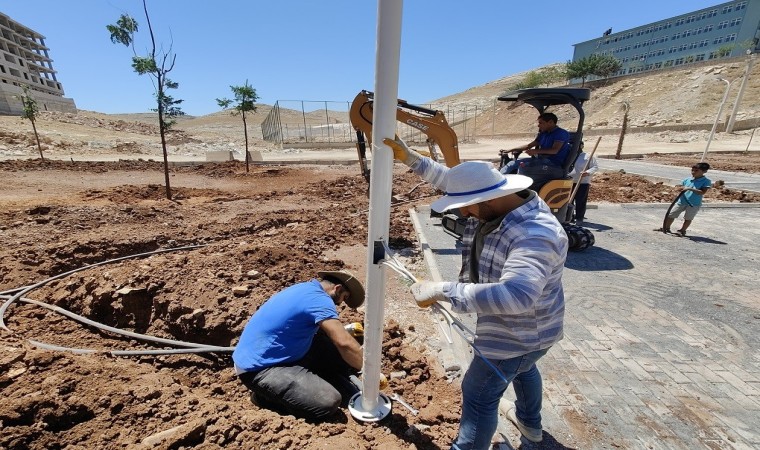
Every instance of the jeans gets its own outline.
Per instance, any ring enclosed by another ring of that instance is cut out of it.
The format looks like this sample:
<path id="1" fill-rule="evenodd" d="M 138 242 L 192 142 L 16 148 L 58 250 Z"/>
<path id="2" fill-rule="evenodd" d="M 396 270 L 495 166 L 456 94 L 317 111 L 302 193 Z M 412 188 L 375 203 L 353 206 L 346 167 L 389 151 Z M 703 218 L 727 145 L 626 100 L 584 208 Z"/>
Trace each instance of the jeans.
<path id="1" fill-rule="evenodd" d="M 350 399 L 359 389 L 351 383 L 348 377 L 358 372 L 343 360 L 333 343 L 321 330 L 316 334 L 311 347 L 303 358 L 294 362 L 268 368 L 255 372 L 242 373 L 239 377 L 242 383 L 255 394 L 257 403 L 261 406 L 286 414 L 291 414 L 297 417 L 318 421 L 326 419 L 333 415 L 341 405 L 346 405 Z"/>
<path id="2" fill-rule="evenodd" d="M 515 411 L 517 416 L 523 424 L 531 428 L 541 429 L 542 383 L 541 376 L 535 363 L 550 350 L 548 348 L 509 359 L 489 361 L 499 368 L 508 382 L 504 381 L 482 358 L 476 356 L 467 371 L 462 383 L 463 399 L 462 414 L 458 436 L 451 450 L 475 450 L 491 448 L 491 440 L 497 428 L 499 401 L 511 381 L 516 394 Z"/>

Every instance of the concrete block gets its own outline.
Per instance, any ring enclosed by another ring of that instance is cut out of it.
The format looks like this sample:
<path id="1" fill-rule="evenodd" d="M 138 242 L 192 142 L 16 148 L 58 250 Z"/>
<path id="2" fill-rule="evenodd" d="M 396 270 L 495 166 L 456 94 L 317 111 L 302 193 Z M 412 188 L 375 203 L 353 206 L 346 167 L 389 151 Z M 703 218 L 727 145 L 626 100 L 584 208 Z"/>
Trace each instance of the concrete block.
<path id="1" fill-rule="evenodd" d="M 248 154 L 249 162 L 261 162 L 263 161 L 263 157 L 260 151 L 249 151 Z"/>
<path id="2" fill-rule="evenodd" d="M 224 150 L 225 151 L 206 151 L 206 162 L 218 162 L 233 161 L 233 152 Z"/>

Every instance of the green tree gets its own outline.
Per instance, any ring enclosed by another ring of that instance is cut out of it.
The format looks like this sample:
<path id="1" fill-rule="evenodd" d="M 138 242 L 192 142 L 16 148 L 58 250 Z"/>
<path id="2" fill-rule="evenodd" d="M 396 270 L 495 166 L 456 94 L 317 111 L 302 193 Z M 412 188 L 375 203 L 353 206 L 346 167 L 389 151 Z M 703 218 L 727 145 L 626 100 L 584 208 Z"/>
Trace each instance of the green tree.
<path id="1" fill-rule="evenodd" d="M 720 58 L 729 56 L 730 54 L 736 46 L 735 44 L 726 44 L 726 45 L 719 47 L 716 52 L 718 58 L 719 57 Z"/>
<path id="2" fill-rule="evenodd" d="M 610 76 L 620 70 L 621 64 L 618 59 L 610 55 L 601 55 L 593 54 L 575 61 L 568 61 L 566 65 L 566 73 L 568 79 L 581 78 L 583 87 L 588 76 L 593 75 L 605 78 Z"/>
<path id="3" fill-rule="evenodd" d="M 249 148 L 246 118 L 246 112 L 252 111 L 256 112 L 256 107 L 255 103 L 259 98 L 255 89 L 249 84 L 247 79 L 243 86 L 230 86 L 235 99 L 217 98 L 216 100 L 219 106 L 224 109 L 232 108 L 232 115 L 239 114 L 242 116 L 245 140 L 245 150 L 246 172 L 249 172 Z"/>
<path id="4" fill-rule="evenodd" d="M 520 81 L 510 86 L 507 90 L 513 90 L 535 88 L 544 85 L 548 86 L 558 81 L 565 79 L 565 71 L 555 66 L 551 66 L 534 71 L 529 71 Z"/>
<path id="5" fill-rule="evenodd" d="M 168 199 L 172 198 L 170 185 L 166 133 L 175 122 L 173 118 L 184 114 L 179 106 L 183 100 L 177 99 L 166 93 L 168 89 L 178 89 L 178 84 L 168 78 L 168 74 L 173 70 L 176 60 L 176 56 L 171 49 L 171 44 L 168 51 L 158 50 L 147 7 L 146 0 L 143 0 L 143 9 L 147 24 L 151 43 L 147 55 L 139 56 L 135 49 L 134 41 L 135 35 L 138 31 L 138 22 L 131 16 L 122 14 L 115 24 L 107 25 L 112 43 L 131 47 L 133 53 L 132 62 L 132 67 L 138 75 L 149 75 L 154 86 L 157 106 L 153 111 L 158 112 L 159 129 L 163 154 L 166 195 Z"/>
<path id="6" fill-rule="evenodd" d="M 543 80 L 543 84 L 548 86 L 555 83 L 565 80 L 567 77 L 566 72 L 563 67 L 559 67 L 555 65 L 555 66 L 548 67 L 541 70 Z"/>
<path id="7" fill-rule="evenodd" d="M 540 86 L 543 82 L 543 78 L 539 71 L 529 71 L 520 81 L 510 86 L 509 90 L 513 90 L 533 88 Z"/>
<path id="8" fill-rule="evenodd" d="M 607 78 L 619 71 L 621 68 L 621 62 L 616 58 L 610 55 L 596 55 L 599 57 L 595 58 L 592 74 L 603 78 Z"/>
<path id="9" fill-rule="evenodd" d="M 580 78 L 582 81 L 582 85 L 583 87 L 588 76 L 592 75 L 592 65 L 590 57 L 585 57 L 580 59 L 576 61 L 568 61 L 566 65 L 566 73 L 568 79 L 573 79 Z"/>
<path id="10" fill-rule="evenodd" d="M 36 126 L 36 121 L 39 111 L 36 101 L 31 95 L 29 86 L 25 85 L 22 93 L 19 97 L 22 103 L 22 108 L 23 108 L 21 117 L 30 120 L 32 125 L 38 149 L 41 159 L 44 160 L 44 158 Z"/>

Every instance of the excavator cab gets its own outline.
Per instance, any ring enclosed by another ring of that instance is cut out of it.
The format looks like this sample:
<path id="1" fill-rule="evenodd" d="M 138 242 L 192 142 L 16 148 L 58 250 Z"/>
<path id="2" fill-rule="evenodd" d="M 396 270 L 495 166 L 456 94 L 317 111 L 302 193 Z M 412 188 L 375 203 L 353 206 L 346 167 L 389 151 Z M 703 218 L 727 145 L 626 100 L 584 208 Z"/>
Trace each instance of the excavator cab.
<path id="1" fill-rule="evenodd" d="M 568 104 L 574 107 L 578 115 L 578 125 L 575 131 L 570 131 L 571 148 L 561 169 L 547 177 L 542 172 L 540 168 L 533 172 L 523 173 L 533 179 L 530 189 L 535 191 L 545 201 L 568 235 L 570 250 L 581 251 L 594 244 L 594 235 L 588 230 L 570 223 L 572 212 L 570 201 L 573 184 L 572 178 L 569 174 L 578 155 L 583 147 L 583 125 L 585 116 L 582 105 L 590 98 L 590 90 L 585 88 L 533 88 L 513 91 L 498 97 L 499 101 L 527 103 L 537 109 L 539 114 L 544 113 L 549 107 Z M 442 217 L 442 226 L 448 233 L 461 238 L 465 225 L 465 220 L 454 213 L 448 213 Z M 500 151 L 500 169 L 510 161 L 509 151 Z"/>
<path id="2" fill-rule="evenodd" d="M 563 164 L 561 172 L 550 178 L 543 177 L 537 173 L 524 173 L 535 180 L 531 187 L 547 204 L 557 219 L 563 226 L 569 238 L 569 248 L 576 251 L 584 249 L 594 244 L 593 234 L 587 229 L 571 224 L 572 210 L 570 199 L 573 183 L 570 173 L 577 157 L 583 149 L 583 127 L 585 116 L 582 104 L 590 98 L 590 90 L 586 88 L 531 88 L 513 91 L 498 97 L 498 101 L 513 102 L 519 102 L 531 105 L 542 115 L 550 106 L 570 105 L 575 109 L 578 115 L 577 127 L 575 131 L 568 130 L 570 134 L 570 150 Z M 500 154 L 501 160 L 500 168 L 510 161 L 509 153 L 501 150 Z"/>
<path id="3" fill-rule="evenodd" d="M 460 163 L 457 135 L 449 125 L 443 112 L 408 103 L 404 100 L 399 99 L 397 107 L 397 120 L 421 132 L 427 136 L 426 141 L 431 159 L 438 160 L 438 149 L 442 154 L 446 166 L 452 167 Z M 371 145 L 372 139 L 373 107 L 374 95 L 371 91 L 362 90 L 353 100 L 349 113 L 350 121 L 356 132 L 358 157 L 362 174 L 366 180 L 370 182 L 370 171 L 367 161 L 367 145 Z"/>

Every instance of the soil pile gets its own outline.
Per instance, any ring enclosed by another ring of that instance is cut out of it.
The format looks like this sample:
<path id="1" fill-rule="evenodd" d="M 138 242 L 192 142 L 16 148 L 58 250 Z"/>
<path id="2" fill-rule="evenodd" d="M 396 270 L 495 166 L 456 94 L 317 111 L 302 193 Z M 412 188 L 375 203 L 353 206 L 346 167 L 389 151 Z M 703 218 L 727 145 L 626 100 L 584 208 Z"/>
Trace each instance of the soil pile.
<path id="1" fill-rule="evenodd" d="M 337 166 L 258 167 L 246 174 L 243 162 L 172 168 L 173 201 L 166 200 L 160 162 L 80 163 L 32 160 L 0 162 L 4 184 L 0 187 L 1 291 L 7 294 L 70 270 L 85 269 L 48 283 L 23 296 L 57 306 L 112 327 L 172 339 L 219 346 L 233 346 L 249 316 L 271 295 L 290 284 L 312 278 L 318 269 L 348 268 L 363 278 L 366 264 L 367 185 L 355 167 Z M 382 370 L 391 379 L 387 393 L 398 392 L 421 413 L 416 417 L 396 404 L 389 419 L 379 424 L 358 423 L 344 411 L 328 423 L 314 424 L 257 407 L 233 374 L 228 354 L 114 357 L 107 351 L 159 348 L 143 342 L 81 324 L 37 305 L 16 301 L 3 317 L 11 332 L 1 331 L 0 380 L 4 400 L 0 405 L 0 449 L 146 448 L 160 441 L 159 448 L 301 448 L 432 449 L 448 447 L 456 434 L 461 398 L 457 379 L 444 373 L 435 354 L 437 330 L 427 311 L 416 309 L 404 284 L 392 273 L 387 283 Z M 425 276 L 407 209 L 438 194 L 399 164 L 394 173 L 390 242 L 412 271 Z M 593 202 L 670 201 L 678 189 L 623 174 L 597 174 L 591 193 Z M 203 246 L 88 267 L 111 259 L 190 245 Z M 42 350 L 33 341 L 70 348 L 95 350 L 94 355 Z M 733 192 L 713 189 L 707 201 L 737 201 Z M 363 311 L 340 310 L 343 322 L 363 321 Z M 584 445 L 568 436 L 567 445 Z M 590 426 L 579 419 L 579 430 Z"/>
<path id="2" fill-rule="evenodd" d="M 191 244 L 203 244 L 203 248 L 166 253 L 90 268 L 47 284 L 27 295 L 113 327 L 173 339 L 222 346 L 233 346 L 248 318 L 268 296 L 293 283 L 311 279 L 318 269 L 348 268 L 363 277 L 367 201 L 365 180 L 343 168 L 258 168 L 247 174 L 241 164 L 182 169 L 171 175 L 179 180 L 187 170 L 203 179 L 227 176 L 226 190 L 175 186 L 175 202 L 163 199 L 163 186 L 119 184 L 134 171 L 156 171 L 155 163 L 98 164 L 111 178 L 103 186 L 90 186 L 75 194 L 4 203 L 0 219 L 3 240 L 0 291 L 12 290 L 56 275 L 114 258 Z M 18 302 L 10 307 L 4 321 L 12 332 L 3 332 L 0 385 L 6 399 L 0 407 L 1 449 L 98 448 L 138 448 L 146 442 L 163 440 L 160 448 L 393 448 L 437 448 L 447 446 L 456 433 L 459 410 L 459 389 L 437 370 L 438 365 L 416 332 L 415 324 L 389 319 L 384 328 L 383 373 L 392 375 L 388 392 L 397 392 L 422 412 L 416 418 L 398 406 L 382 426 L 360 424 L 344 413 L 328 423 L 315 425 L 257 407 L 234 376 L 228 355 L 196 355 L 117 357 L 104 353 L 82 355 L 38 349 L 29 340 L 80 349 L 106 350 L 157 348 L 81 324 L 38 306 Z M 45 177 L 75 176 L 84 167 L 65 163 L 15 162 L 0 166 L 4 174 L 30 173 Z M 393 210 L 390 245 L 405 248 L 414 245 L 413 230 L 404 206 Z M 397 174 L 395 198 L 403 200 L 418 180 L 409 173 Z M 345 323 L 363 320 L 363 312 L 344 309 L 339 313 Z M 415 198 L 434 194 L 428 187 L 414 189 Z M 408 298 L 403 309 L 412 308 Z"/>

